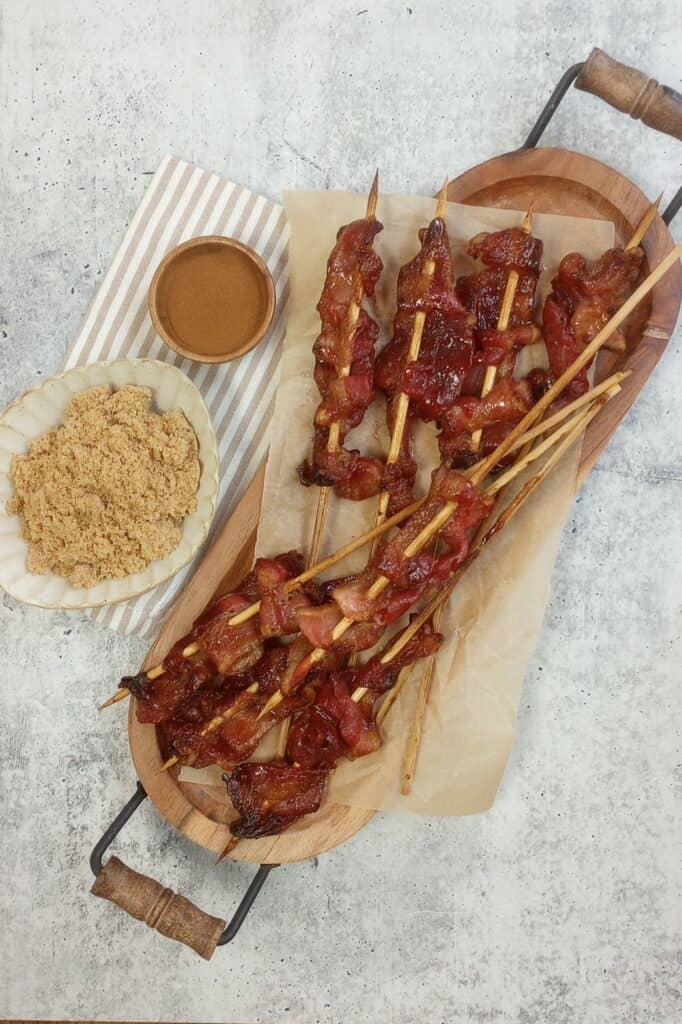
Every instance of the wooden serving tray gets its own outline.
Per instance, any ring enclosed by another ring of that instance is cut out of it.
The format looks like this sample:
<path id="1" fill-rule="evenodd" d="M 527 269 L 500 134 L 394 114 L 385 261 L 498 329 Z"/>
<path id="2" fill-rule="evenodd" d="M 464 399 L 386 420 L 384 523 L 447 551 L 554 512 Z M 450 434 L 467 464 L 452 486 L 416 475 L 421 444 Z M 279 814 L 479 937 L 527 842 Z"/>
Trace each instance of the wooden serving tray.
<path id="1" fill-rule="evenodd" d="M 609 220 L 614 223 L 618 242 L 625 243 L 649 206 L 649 200 L 633 183 L 605 164 L 567 149 L 544 149 L 512 152 L 486 162 L 456 178 L 449 185 L 448 198 L 459 203 L 525 210 L 532 196 L 536 211 Z M 598 380 L 625 366 L 633 371 L 620 392 L 589 426 L 583 442 L 577 486 L 584 481 L 653 370 L 674 329 L 682 297 L 682 270 L 677 263 L 624 325 L 630 349 L 620 357 L 603 351 L 597 370 Z M 162 761 L 154 727 L 138 724 L 131 701 L 129 728 L 131 751 L 138 775 L 150 798 L 168 821 L 191 839 L 216 853 L 222 850 L 230 838 L 228 823 L 234 814 L 223 788 L 179 782 L 177 769 L 159 774 Z M 176 640 L 187 632 L 200 612 L 219 594 L 230 589 L 252 565 L 265 467 L 261 467 L 233 516 L 227 522 L 173 610 L 144 665 L 157 664 Z M 282 863 L 302 860 L 326 852 L 353 836 L 372 818 L 374 812 L 350 808 L 325 801 L 319 813 L 280 836 L 240 842 L 230 856 L 253 863 Z M 675 245 L 665 223 L 657 216 L 643 243 L 646 255 L 644 277 Z"/>

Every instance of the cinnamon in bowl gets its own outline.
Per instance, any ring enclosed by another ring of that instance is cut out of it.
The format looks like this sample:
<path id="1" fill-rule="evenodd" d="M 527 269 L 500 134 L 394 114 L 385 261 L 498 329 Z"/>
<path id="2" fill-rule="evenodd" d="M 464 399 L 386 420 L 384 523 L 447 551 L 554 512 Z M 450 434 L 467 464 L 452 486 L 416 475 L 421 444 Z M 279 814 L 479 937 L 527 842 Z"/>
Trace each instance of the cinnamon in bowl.
<path id="1" fill-rule="evenodd" d="M 156 270 L 149 292 L 149 309 L 156 331 L 169 346 L 187 358 L 209 363 L 230 361 L 250 351 L 264 338 L 272 322 L 275 306 L 275 291 L 272 277 L 265 263 L 255 251 L 237 240 L 220 236 L 206 236 L 193 239 L 170 251 Z"/>

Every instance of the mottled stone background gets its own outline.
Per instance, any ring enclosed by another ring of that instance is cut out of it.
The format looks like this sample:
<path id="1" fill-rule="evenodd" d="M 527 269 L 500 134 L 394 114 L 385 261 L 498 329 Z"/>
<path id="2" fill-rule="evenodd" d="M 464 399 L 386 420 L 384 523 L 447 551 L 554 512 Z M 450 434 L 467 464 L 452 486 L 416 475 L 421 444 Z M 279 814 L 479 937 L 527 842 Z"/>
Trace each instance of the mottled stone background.
<path id="1" fill-rule="evenodd" d="M 121 710 L 98 716 L 95 704 L 141 659 L 142 643 L 102 631 L 81 617 L 25 608 L 4 597 L 0 609 L 4 696 L 2 716 L 2 955 L 0 969 L 0 1013 L 4 1016 L 228 1021 L 365 1022 L 467 1021 L 536 1024 L 671 1023 L 680 1019 L 681 844 L 679 727 L 682 475 L 679 335 L 578 500 L 561 549 L 542 638 L 529 670 L 520 713 L 518 743 L 494 809 L 482 818 L 443 821 L 383 816 L 335 854 L 275 873 L 235 944 L 205 963 L 89 895 L 89 847 L 135 786 Z M 95 289 L 160 158 L 168 151 L 276 197 L 283 187 L 363 189 L 379 163 L 384 189 L 431 193 L 443 178 L 520 143 L 561 72 L 597 44 L 679 88 L 682 69 L 679 5 L 673 0 L 529 2 L 281 2 L 70 0 L 4 0 L 0 20 L 2 243 L 0 309 L 0 402 L 57 371 Z M 653 196 L 679 184 L 681 147 L 582 94 L 571 93 L 546 139 L 609 160 Z M 217 914 L 229 914 L 251 873 L 237 864 L 213 865 L 213 858 L 172 832 L 151 807 L 144 806 L 117 845 L 117 853 Z"/>

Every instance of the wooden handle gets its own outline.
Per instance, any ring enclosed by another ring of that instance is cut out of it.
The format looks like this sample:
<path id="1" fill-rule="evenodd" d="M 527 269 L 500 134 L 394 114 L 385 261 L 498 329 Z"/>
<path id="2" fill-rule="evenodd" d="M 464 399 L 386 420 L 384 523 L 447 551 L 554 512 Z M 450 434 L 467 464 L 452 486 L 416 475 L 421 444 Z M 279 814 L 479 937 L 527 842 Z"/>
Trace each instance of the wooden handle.
<path id="1" fill-rule="evenodd" d="M 584 65 L 575 83 L 576 88 L 592 93 L 619 110 L 655 129 L 682 140 L 682 97 L 678 92 L 651 79 L 638 70 L 615 60 L 599 48 L 594 48 Z"/>
<path id="2" fill-rule="evenodd" d="M 167 937 L 183 943 L 207 960 L 212 957 L 219 939 L 226 926 L 225 921 L 205 913 L 184 897 L 176 894 L 153 879 L 134 871 L 113 855 L 96 878 L 90 892 L 115 903 L 129 914 Z"/>

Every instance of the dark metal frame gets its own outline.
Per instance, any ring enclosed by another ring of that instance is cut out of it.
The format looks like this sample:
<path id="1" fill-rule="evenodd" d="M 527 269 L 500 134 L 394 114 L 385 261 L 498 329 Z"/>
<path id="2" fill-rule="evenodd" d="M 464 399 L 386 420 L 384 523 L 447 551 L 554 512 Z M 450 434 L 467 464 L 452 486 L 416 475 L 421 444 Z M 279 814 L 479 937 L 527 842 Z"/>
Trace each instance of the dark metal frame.
<path id="1" fill-rule="evenodd" d="M 569 88 L 575 81 L 584 66 L 584 61 L 573 65 L 563 74 L 521 148 L 526 149 L 535 148 Z M 102 856 L 113 841 L 148 795 L 138 780 L 136 791 L 104 833 L 93 849 L 90 859 L 90 865 L 94 874 L 98 875 L 103 867 Z M 248 887 L 231 920 L 218 941 L 218 945 L 225 945 L 234 939 L 264 884 L 271 870 L 280 865 L 272 864 L 261 864 Z M 682 205 L 682 186 L 666 208 L 661 217 L 668 226 Z"/>
<path id="2" fill-rule="evenodd" d="M 138 780 L 135 792 L 103 834 L 93 849 L 90 858 L 90 866 L 95 876 L 99 875 L 103 869 L 103 855 L 116 837 L 147 797 L 147 792 Z M 271 870 L 280 865 L 272 864 L 261 864 L 247 889 L 232 918 L 218 940 L 217 945 L 225 945 L 235 938 L 268 876 Z"/>
<path id="3" fill-rule="evenodd" d="M 526 149 L 531 149 L 536 147 L 565 95 L 584 67 L 585 61 L 573 65 L 563 74 L 521 148 Z M 670 224 L 682 205 L 682 185 L 661 215 L 666 226 Z"/>

